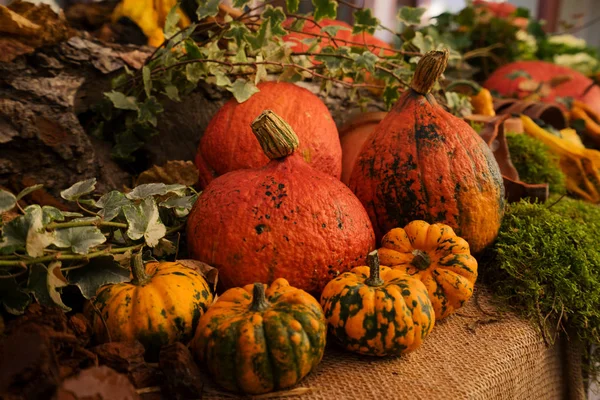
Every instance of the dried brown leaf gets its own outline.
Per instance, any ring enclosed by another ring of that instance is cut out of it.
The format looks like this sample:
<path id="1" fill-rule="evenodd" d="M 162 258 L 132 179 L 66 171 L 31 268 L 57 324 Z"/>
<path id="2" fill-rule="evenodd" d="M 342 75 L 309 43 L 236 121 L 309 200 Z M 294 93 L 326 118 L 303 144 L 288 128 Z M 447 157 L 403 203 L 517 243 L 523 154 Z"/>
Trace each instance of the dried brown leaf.
<path id="1" fill-rule="evenodd" d="M 18 35 L 27 36 L 37 35 L 42 28 L 41 26 L 33 22 L 4 6 L 0 5 L 0 32 Z"/>
<path id="2" fill-rule="evenodd" d="M 179 184 L 190 186 L 196 184 L 198 180 L 198 170 L 192 161 L 186 161 L 177 160 L 173 161 L 169 161 L 162 166 L 154 166 L 140 174 L 136 182 L 136 186 L 141 184 L 152 183 Z"/>
<path id="3" fill-rule="evenodd" d="M 183 259 L 175 261 L 184 266 L 192 269 L 200 273 L 204 276 L 208 283 L 213 285 L 213 291 L 216 291 L 218 280 L 218 270 L 214 267 L 200 261 L 188 259 Z"/>
<path id="4" fill-rule="evenodd" d="M 125 375 L 121 374 L 106 366 L 88 368 L 80 372 L 79 374 L 64 381 L 57 390 L 55 398 L 59 400 L 89 399 L 106 400 L 118 399 L 127 400 L 136 400 L 140 398 L 135 388 Z"/>

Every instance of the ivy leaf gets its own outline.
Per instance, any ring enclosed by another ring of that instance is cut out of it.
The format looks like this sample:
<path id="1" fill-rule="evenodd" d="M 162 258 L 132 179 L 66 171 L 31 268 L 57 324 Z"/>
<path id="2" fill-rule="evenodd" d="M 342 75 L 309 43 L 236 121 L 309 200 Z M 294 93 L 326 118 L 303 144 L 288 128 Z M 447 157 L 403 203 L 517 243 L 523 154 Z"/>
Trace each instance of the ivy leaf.
<path id="1" fill-rule="evenodd" d="M 516 70 L 506 75 L 507 78 L 511 80 L 515 80 L 521 77 L 528 78 L 526 79 L 530 79 L 532 78 L 530 74 L 526 71 L 522 70 Z"/>
<path id="2" fill-rule="evenodd" d="M 350 29 L 346 27 L 339 25 L 329 25 L 321 28 L 321 32 L 327 34 L 332 35 L 330 36 L 335 37 L 340 30 L 350 31 Z"/>
<path id="3" fill-rule="evenodd" d="M 31 301 L 29 294 L 21 290 L 15 278 L 11 277 L 0 277 L 0 304 L 2 304 L 7 312 L 14 315 L 22 315 Z"/>
<path id="4" fill-rule="evenodd" d="M 267 78 L 268 74 L 266 68 L 264 64 L 260 64 L 258 63 L 263 62 L 263 58 L 262 55 L 257 55 L 256 58 L 257 63 L 256 68 L 256 72 L 254 82 L 255 85 Z"/>
<path id="5" fill-rule="evenodd" d="M 164 109 L 161 103 L 154 96 L 150 96 L 140 106 L 138 112 L 138 121 L 143 123 L 144 122 L 149 122 L 152 126 L 157 127 L 157 114 L 162 113 Z"/>
<path id="6" fill-rule="evenodd" d="M 60 210 L 52 206 L 43 206 L 42 209 L 42 222 L 44 226 L 54 221 L 64 221 L 65 217 L 64 213 Z"/>
<path id="7" fill-rule="evenodd" d="M 226 89 L 232 92 L 238 103 L 242 103 L 249 99 L 252 95 L 260 91 L 253 83 L 240 78 L 238 78 L 230 88 Z"/>
<path id="8" fill-rule="evenodd" d="M 250 1 L 251 0 L 234 0 L 233 3 L 233 7 L 238 8 L 242 8 L 246 6 Z"/>
<path id="9" fill-rule="evenodd" d="M 14 208 L 17 202 L 17 198 L 11 193 L 7 191 L 3 190 L 0 189 L 0 213 L 11 210 L 13 208 Z"/>
<path id="10" fill-rule="evenodd" d="M 206 74 L 204 67 L 204 66 L 199 63 L 191 63 L 186 65 L 186 79 L 190 82 L 194 84 L 197 84 L 203 76 L 207 75 Z"/>
<path id="11" fill-rule="evenodd" d="M 177 184 L 171 184 L 167 185 L 163 183 L 149 183 L 147 184 L 143 184 L 136 187 L 130 192 L 126 194 L 126 198 L 133 200 L 138 200 L 147 198 L 153 196 L 161 196 L 170 193 L 174 193 L 179 196 L 183 196 L 187 187 L 185 185 Z"/>
<path id="12" fill-rule="evenodd" d="M 427 9 L 422 7 L 418 8 L 406 6 L 400 8 L 398 12 L 397 17 L 400 21 L 408 25 L 420 25 L 421 19 Z"/>
<path id="13" fill-rule="evenodd" d="M 177 246 L 173 244 L 174 243 L 164 238 L 162 238 L 157 246 L 153 248 L 153 252 L 152 254 L 157 257 L 162 257 L 173 254 L 176 254 L 177 250 Z"/>
<path id="14" fill-rule="evenodd" d="M 262 24 L 269 24 L 271 34 L 277 36 L 284 36 L 287 32 L 282 26 L 282 22 L 285 21 L 286 17 L 281 7 L 277 7 L 275 8 L 270 5 L 267 5 L 261 16 L 263 20 Z"/>
<path id="15" fill-rule="evenodd" d="M 126 161 L 134 161 L 135 159 L 131 154 L 140 148 L 145 144 L 135 135 L 132 129 L 128 129 L 123 132 L 115 136 L 115 144 L 112 150 L 111 155 L 115 158 Z"/>
<path id="16" fill-rule="evenodd" d="M 299 7 L 300 0 L 286 0 L 286 4 L 287 12 L 290 13 L 296 13 Z"/>
<path id="17" fill-rule="evenodd" d="M 367 69 L 370 72 L 374 72 L 375 68 L 375 65 L 379 58 L 376 55 L 369 51 L 365 51 L 358 57 L 357 57 L 355 61 L 355 65 L 358 67 Z"/>
<path id="18" fill-rule="evenodd" d="M 215 82 L 217 86 L 221 87 L 230 86 L 232 85 L 231 81 L 227 75 L 223 73 L 215 73 L 216 82 L 215 80 Z"/>
<path id="19" fill-rule="evenodd" d="M 386 87 L 383 94 L 383 98 L 387 108 L 390 109 L 396 102 L 400 96 L 399 88 L 396 86 L 386 86 Z"/>
<path id="20" fill-rule="evenodd" d="M 81 196 L 88 194 L 94 191 L 96 183 L 96 178 L 92 178 L 87 180 L 77 182 L 70 187 L 60 192 L 61 197 L 66 200 L 73 201 L 77 200 Z"/>
<path id="21" fill-rule="evenodd" d="M 219 0 L 198 0 L 199 6 L 196 12 L 199 20 L 201 20 L 207 17 L 213 17 L 217 15 L 219 10 L 218 8 Z"/>
<path id="22" fill-rule="evenodd" d="M 411 42 L 418 47 L 419 51 L 424 54 L 435 49 L 435 44 L 433 40 L 430 35 L 425 35 L 421 32 L 416 32 L 414 37 Z M 411 62 L 417 63 L 420 57 L 412 57 L 416 60 L 411 59 Z"/>
<path id="23" fill-rule="evenodd" d="M 43 213 L 42 208 L 38 205 L 30 205 L 25 210 L 25 217 L 29 220 L 29 225 L 26 238 L 26 251 L 29 256 L 34 257 L 40 257 L 44 255 L 44 249 L 52 243 L 54 239 L 54 232 L 47 232 L 44 227 L 43 220 Z"/>
<path id="24" fill-rule="evenodd" d="M 75 269 L 68 273 L 68 278 L 70 283 L 77 286 L 80 290 L 83 296 L 87 299 L 94 297 L 99 289 L 104 285 L 121 283 L 130 281 L 130 270 L 121 266 L 120 263 L 115 260 L 113 256 L 104 256 L 91 259 L 88 264 L 81 268 Z"/>
<path id="25" fill-rule="evenodd" d="M 154 198 L 147 198 L 138 205 L 128 205 L 123 208 L 124 213 L 129 225 L 127 232 L 128 237 L 133 240 L 137 240 L 143 237 L 148 245 L 152 247 L 156 246 L 161 238 L 165 236 L 166 232 L 166 228 L 160 218 L 158 208 Z"/>
<path id="26" fill-rule="evenodd" d="M 165 86 L 165 93 L 171 100 L 179 102 L 181 100 L 179 96 L 179 91 L 177 87 L 173 85 L 169 85 Z"/>
<path id="27" fill-rule="evenodd" d="M 364 9 L 360 9 L 354 12 L 354 23 L 352 33 L 355 34 L 366 32 L 370 34 L 374 34 L 377 28 L 380 24 L 380 21 L 372 15 L 372 11 L 369 7 Z"/>
<path id="28" fill-rule="evenodd" d="M 129 97 L 122 93 L 114 90 L 103 95 L 110 99 L 114 107 L 119 109 L 128 110 L 137 110 L 138 108 L 137 102 L 135 96 L 129 96 Z"/>
<path id="29" fill-rule="evenodd" d="M 17 201 L 21 200 L 24 197 L 35 191 L 41 189 L 45 185 L 41 184 L 37 184 L 37 185 L 30 186 L 22 190 L 16 197 Z"/>
<path id="30" fill-rule="evenodd" d="M 148 97 L 152 96 L 151 95 L 152 87 L 151 72 L 150 68 L 147 66 L 143 66 L 142 70 L 144 89 L 147 96 Z"/>
<path id="31" fill-rule="evenodd" d="M 72 309 L 65 305 L 62 301 L 59 289 L 68 286 L 68 282 L 60 270 L 61 264 L 60 260 L 50 264 L 48 268 L 41 264 L 32 264 L 27 285 L 29 293 L 32 293 L 38 303 L 42 305 L 50 306 L 57 305 L 67 312 Z"/>
<path id="32" fill-rule="evenodd" d="M 170 9 L 165 20 L 164 29 L 163 28 L 165 38 L 169 38 L 173 36 L 177 31 L 177 25 L 179 21 L 180 17 L 178 10 L 179 6 L 179 2 L 176 2 L 174 6 Z"/>
<path id="33" fill-rule="evenodd" d="M 166 208 L 174 208 L 177 216 L 181 218 L 188 214 L 197 200 L 198 196 L 197 194 L 181 197 L 173 197 L 167 200 L 160 203 L 160 206 Z"/>
<path id="34" fill-rule="evenodd" d="M 338 3 L 334 0 L 311 0 L 314 7 L 314 18 L 317 22 L 325 18 L 336 19 L 337 15 L 337 9 Z"/>
<path id="35" fill-rule="evenodd" d="M 81 227 L 74 227 L 59 229 L 55 230 L 55 238 L 53 244 L 60 248 L 70 248 L 73 253 L 84 255 L 89 253 L 89 249 L 105 242 L 106 238 L 102 232 L 96 226 L 85 226 Z"/>
<path id="36" fill-rule="evenodd" d="M 132 203 L 130 200 L 126 198 L 124 194 L 118 191 L 112 191 L 105 194 L 96 202 L 96 207 L 101 208 L 101 210 L 97 213 L 106 221 L 110 221 L 118 216 L 121 212 L 123 207 Z"/>
<path id="37" fill-rule="evenodd" d="M 186 39 L 184 43 L 185 48 L 188 60 L 189 59 L 198 59 L 202 58 L 202 54 L 196 42 L 190 39 Z"/>
<path id="38" fill-rule="evenodd" d="M 247 39 L 251 34 L 250 30 L 246 26 L 245 24 L 237 21 L 231 22 L 229 30 L 223 36 L 228 39 L 234 39 L 234 40 L 239 48 Z"/>

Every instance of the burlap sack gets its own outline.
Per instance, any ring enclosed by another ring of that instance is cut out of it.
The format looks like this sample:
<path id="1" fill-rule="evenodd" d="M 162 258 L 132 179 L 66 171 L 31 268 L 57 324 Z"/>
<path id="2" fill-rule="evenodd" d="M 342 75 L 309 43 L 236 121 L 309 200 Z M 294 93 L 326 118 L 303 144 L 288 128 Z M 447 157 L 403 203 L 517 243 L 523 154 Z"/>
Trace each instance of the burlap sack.
<path id="1" fill-rule="evenodd" d="M 399 358 L 375 358 L 356 355 L 342 350 L 333 344 L 329 344 L 322 362 L 315 371 L 303 380 L 292 393 L 268 394 L 267 398 L 314 400 L 358 399 L 362 400 L 407 399 L 443 400 L 452 399 L 483 399 L 487 400 L 504 399 L 540 399 L 547 400 L 568 398 L 578 400 L 585 398 L 581 376 L 580 354 L 570 350 L 563 340 L 548 348 L 539 333 L 531 324 L 510 313 L 498 313 L 492 304 L 490 294 L 480 288 L 475 296 L 456 314 L 438 323 L 422 347 L 414 352 Z M 208 380 L 203 399 L 218 400 L 238 397 L 224 392 Z M 299 396 L 291 395 L 304 392 Z"/>

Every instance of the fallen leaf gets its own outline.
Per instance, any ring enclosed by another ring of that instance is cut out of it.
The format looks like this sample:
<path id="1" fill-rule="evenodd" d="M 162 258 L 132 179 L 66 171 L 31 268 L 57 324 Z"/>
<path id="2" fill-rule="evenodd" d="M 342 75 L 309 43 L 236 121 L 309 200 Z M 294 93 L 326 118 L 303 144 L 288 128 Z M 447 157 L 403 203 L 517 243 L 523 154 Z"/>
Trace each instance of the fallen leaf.
<path id="1" fill-rule="evenodd" d="M 159 366 L 164 376 L 163 385 L 163 394 L 168 398 L 177 400 L 184 399 L 202 398 L 203 384 L 200 371 L 189 350 L 184 344 L 177 342 L 173 344 L 162 348 L 159 355 Z"/>
<path id="2" fill-rule="evenodd" d="M 0 32 L 18 35 L 29 36 L 38 34 L 42 27 L 39 25 L 32 22 L 26 18 L 11 10 L 5 6 L 0 5 Z"/>
<path id="3" fill-rule="evenodd" d="M 175 261 L 184 266 L 192 269 L 200 273 L 204 276 L 208 283 L 213 285 L 213 291 L 216 291 L 218 280 L 218 269 L 200 261 L 189 259 L 181 259 Z"/>
<path id="4" fill-rule="evenodd" d="M 141 184 L 150 183 L 180 184 L 188 186 L 191 186 L 197 183 L 199 174 L 197 169 L 193 162 L 190 161 L 174 160 L 168 162 L 162 166 L 154 166 L 140 174 L 136 182 L 136 186 Z"/>
<path id="5" fill-rule="evenodd" d="M 65 380 L 58 388 L 55 396 L 56 400 L 68 400 L 85 399 L 108 400 L 116 399 L 125 400 L 136 400 L 140 398 L 135 388 L 125 375 L 121 374 L 106 366 L 100 366 L 86 369 L 75 376 Z"/>

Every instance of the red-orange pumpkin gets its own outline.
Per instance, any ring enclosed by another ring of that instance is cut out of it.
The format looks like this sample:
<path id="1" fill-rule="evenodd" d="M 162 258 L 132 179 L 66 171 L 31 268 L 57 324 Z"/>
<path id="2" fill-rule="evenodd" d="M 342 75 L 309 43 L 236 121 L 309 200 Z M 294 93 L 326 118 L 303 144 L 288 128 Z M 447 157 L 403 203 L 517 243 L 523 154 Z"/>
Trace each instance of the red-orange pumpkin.
<path id="1" fill-rule="evenodd" d="M 518 61 L 500 67 L 489 76 L 484 85 L 487 89 L 497 91 L 501 96 L 522 98 L 531 94 L 530 88 L 522 85 L 522 81 L 531 80 L 541 83 L 550 82 L 558 77 L 566 77 L 570 79 L 561 79 L 562 83 L 555 85 L 547 96 L 543 96 L 540 100 L 548 102 L 554 101 L 559 97 L 571 97 L 585 103 L 597 113 L 600 113 L 600 89 L 597 85 L 593 86 L 594 81 L 581 73 L 570 68 L 543 61 Z"/>
<path id="2" fill-rule="evenodd" d="M 369 218 L 362 204 L 347 187 L 337 179 L 313 168 L 294 152 L 298 145 L 298 138 L 287 124 L 272 111 L 266 111 L 251 125 L 265 153 L 272 160 L 263 168 L 234 171 L 217 178 L 209 184 L 199 197 L 190 214 L 187 224 L 188 247 L 192 257 L 218 268 L 220 281 L 226 289 L 256 282 L 272 283 L 276 278 L 284 278 L 293 286 L 318 295 L 328 281 L 339 274 L 364 263 L 366 256 L 375 246 L 375 238 Z"/>
<path id="3" fill-rule="evenodd" d="M 476 253 L 492 243 L 497 235 L 504 209 L 504 187 L 499 167 L 489 147 L 467 123 L 444 110 L 429 92 L 446 67 L 448 56 L 448 50 L 428 52 L 418 63 L 410 89 L 403 93 L 397 103 L 363 144 L 350 175 L 349 185 L 368 211 L 378 239 L 395 227 L 404 226 L 414 220 L 424 220 L 430 223 L 440 222 L 450 226 L 469 243 L 472 252 Z"/>
<path id="4" fill-rule="evenodd" d="M 203 188 L 216 177 L 231 171 L 247 168 L 256 168 L 266 165 L 269 160 L 263 153 L 250 128 L 251 123 L 264 109 L 271 109 L 287 121 L 297 133 L 300 140 L 299 152 L 305 160 L 315 168 L 339 179 L 341 172 L 341 149 L 337 127 L 326 105 L 315 95 L 306 89 L 288 82 L 263 82 L 256 85 L 260 91 L 243 103 L 239 103 L 234 99 L 229 100 L 213 117 L 199 143 L 195 163 L 199 171 L 199 184 Z"/>
<path id="5" fill-rule="evenodd" d="M 365 46 L 376 55 L 380 55 L 380 50 L 384 48 L 383 53 L 386 57 L 395 53 L 386 49 L 392 49 L 392 46 L 368 33 L 352 34 L 352 26 L 342 21 L 329 19 L 326 18 L 315 23 L 313 20 L 306 21 L 301 31 L 305 33 L 293 32 L 283 37 L 285 41 L 295 42 L 292 48 L 295 52 L 306 52 L 310 46 L 301 42 L 301 40 L 314 38 L 318 35 L 327 36 L 325 33 L 321 32 L 321 27 L 332 26 L 338 26 L 344 28 L 337 31 L 335 36 L 336 44 L 328 37 L 322 37 L 320 45 L 321 48 L 328 46 Z M 291 26 L 293 19 L 288 19 L 285 24 L 288 30 Z"/>

